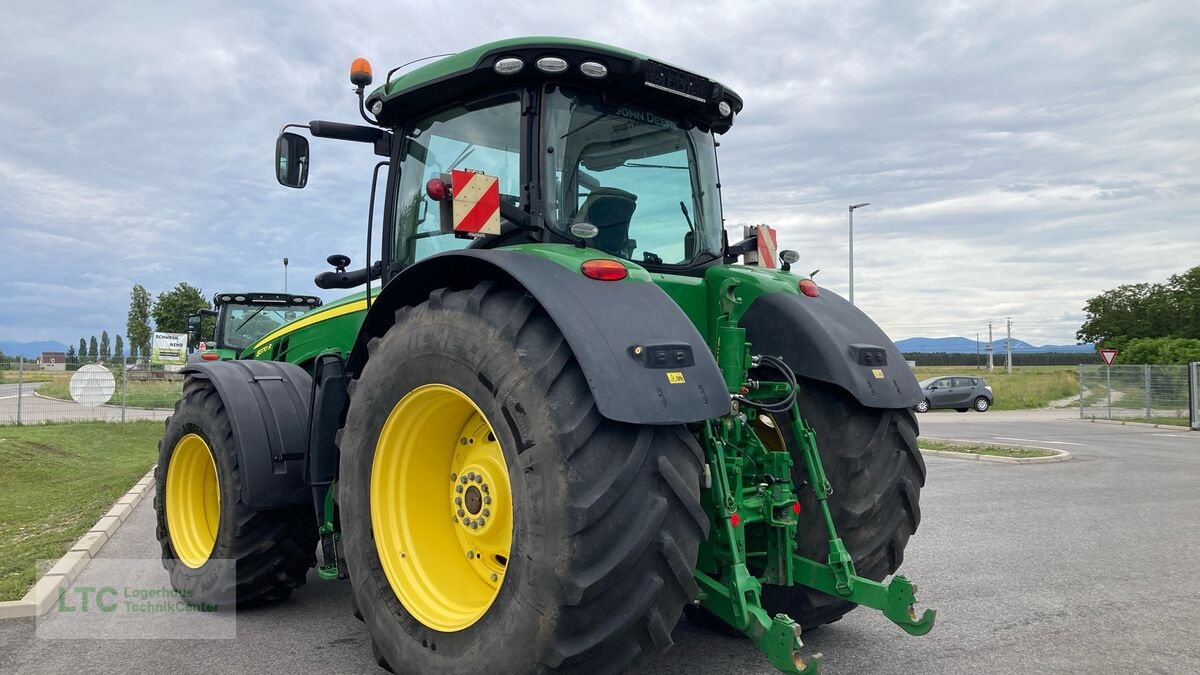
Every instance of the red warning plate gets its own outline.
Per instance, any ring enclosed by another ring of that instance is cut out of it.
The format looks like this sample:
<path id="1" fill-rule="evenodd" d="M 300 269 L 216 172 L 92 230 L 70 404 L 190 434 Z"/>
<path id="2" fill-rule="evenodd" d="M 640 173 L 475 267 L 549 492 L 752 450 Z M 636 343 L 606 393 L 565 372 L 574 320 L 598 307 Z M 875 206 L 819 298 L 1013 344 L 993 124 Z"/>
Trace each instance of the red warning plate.
<path id="1" fill-rule="evenodd" d="M 494 235 L 500 233 L 500 202 L 498 177 L 468 170 L 452 170 L 453 200 L 453 216 L 454 230 L 458 232 L 485 235 Z"/>

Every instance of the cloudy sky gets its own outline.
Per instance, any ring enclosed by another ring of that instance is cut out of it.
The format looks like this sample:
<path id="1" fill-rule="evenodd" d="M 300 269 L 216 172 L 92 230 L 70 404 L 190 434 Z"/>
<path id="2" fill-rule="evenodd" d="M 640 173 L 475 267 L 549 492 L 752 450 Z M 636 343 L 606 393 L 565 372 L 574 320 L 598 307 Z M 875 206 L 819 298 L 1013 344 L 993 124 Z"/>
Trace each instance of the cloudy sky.
<path id="1" fill-rule="evenodd" d="M 274 290 L 283 284 L 282 257 L 290 257 L 289 289 L 316 292 L 310 281 L 330 252 L 345 252 L 361 260 L 372 156 L 359 145 L 318 141 L 308 188 L 301 193 L 278 186 L 270 170 L 275 136 L 282 123 L 322 118 L 354 122 L 358 116 L 345 72 L 354 56 L 368 56 L 380 73 L 405 61 L 521 34 L 567 35 L 612 43 L 687 67 L 730 85 L 746 99 L 746 109 L 721 144 L 726 224 L 769 223 L 823 285 L 844 294 L 848 285 L 846 205 L 870 201 L 855 217 L 855 299 L 892 337 L 974 335 L 1012 316 L 1015 336 L 1037 344 L 1073 342 L 1086 298 L 1121 283 L 1155 280 L 1200 264 L 1200 13 L 1193 2 L 839 2 L 660 2 L 554 3 L 420 3 L 87 3 L 4 3 L 0 20 L 0 339 L 76 341 L 82 334 L 123 333 L 130 286 L 139 282 L 156 294 L 183 279 L 210 293 L 230 289 Z"/>

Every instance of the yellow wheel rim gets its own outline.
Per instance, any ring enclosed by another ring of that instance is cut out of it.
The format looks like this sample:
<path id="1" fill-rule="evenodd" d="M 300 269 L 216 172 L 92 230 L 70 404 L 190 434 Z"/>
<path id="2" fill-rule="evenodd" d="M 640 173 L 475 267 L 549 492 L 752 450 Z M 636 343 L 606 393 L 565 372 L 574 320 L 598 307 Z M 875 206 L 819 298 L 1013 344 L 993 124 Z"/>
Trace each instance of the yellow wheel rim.
<path id="1" fill-rule="evenodd" d="M 215 460 L 206 441 L 197 434 L 187 434 L 178 441 L 171 456 L 167 472 L 165 497 L 167 525 L 172 547 L 180 561 L 189 568 L 200 568 L 209 558 L 215 545 L 220 513 L 220 493 Z"/>
<path id="2" fill-rule="evenodd" d="M 477 622 L 493 604 L 503 582 L 512 541 L 513 515 L 509 476 L 502 449 L 486 416 L 465 393 L 444 384 L 427 384 L 413 390 L 398 402 L 383 425 L 373 460 L 370 493 L 373 532 L 378 556 L 393 592 L 406 609 L 425 626 L 443 632 L 461 631 Z"/>

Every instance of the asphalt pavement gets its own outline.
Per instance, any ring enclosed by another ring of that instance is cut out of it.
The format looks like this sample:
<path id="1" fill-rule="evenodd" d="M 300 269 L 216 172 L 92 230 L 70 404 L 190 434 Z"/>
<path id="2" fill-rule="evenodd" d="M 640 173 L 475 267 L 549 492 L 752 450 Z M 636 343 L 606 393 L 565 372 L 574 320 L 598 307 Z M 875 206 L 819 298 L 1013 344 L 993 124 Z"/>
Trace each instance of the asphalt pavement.
<path id="1" fill-rule="evenodd" d="M 808 647 L 825 655 L 824 673 L 1191 673 L 1200 672 L 1200 589 L 1194 571 L 1200 558 L 1200 432 L 1073 421 L 1060 412 L 991 412 L 983 414 L 931 413 L 920 416 L 923 436 L 1066 448 L 1075 458 L 1052 464 L 1003 464 L 930 457 L 928 483 L 922 495 L 923 522 L 909 546 L 902 571 L 919 585 L 920 606 L 938 609 L 938 624 L 928 636 L 909 637 L 877 613 L 860 608 L 839 622 L 803 635 Z M 345 583 L 319 581 L 312 574 L 309 585 L 282 603 L 237 614 L 236 640 L 38 640 L 32 619 L 0 621 L 0 672 L 57 673 L 70 671 L 211 673 L 254 672 L 332 673 L 375 672 L 365 628 L 352 617 Z M 648 664 L 646 673 L 774 673 L 749 642 L 681 622 L 674 632 L 675 648 Z M 158 558 L 151 500 L 143 500 L 98 558 Z"/>

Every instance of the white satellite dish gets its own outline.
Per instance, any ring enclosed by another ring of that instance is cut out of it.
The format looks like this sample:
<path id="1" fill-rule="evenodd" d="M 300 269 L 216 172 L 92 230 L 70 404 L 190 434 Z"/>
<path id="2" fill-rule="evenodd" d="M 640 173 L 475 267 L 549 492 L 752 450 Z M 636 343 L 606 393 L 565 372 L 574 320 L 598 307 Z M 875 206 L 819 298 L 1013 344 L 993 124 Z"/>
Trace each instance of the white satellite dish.
<path id="1" fill-rule="evenodd" d="M 98 364 L 89 364 L 81 367 L 71 378 L 69 384 L 69 393 L 74 400 L 83 406 L 91 408 L 105 404 L 110 400 L 115 390 L 115 380 L 111 372 L 103 366 Z"/>

